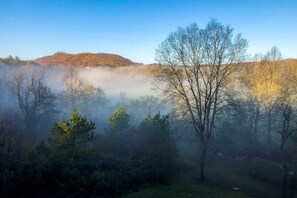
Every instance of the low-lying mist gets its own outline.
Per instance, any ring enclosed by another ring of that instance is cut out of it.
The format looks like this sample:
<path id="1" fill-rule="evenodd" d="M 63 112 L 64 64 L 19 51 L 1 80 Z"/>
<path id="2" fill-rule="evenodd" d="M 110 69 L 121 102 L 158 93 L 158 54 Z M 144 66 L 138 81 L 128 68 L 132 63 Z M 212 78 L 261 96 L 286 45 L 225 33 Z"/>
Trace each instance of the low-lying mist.
<path id="1" fill-rule="evenodd" d="M 145 95 L 151 95 L 155 94 L 152 90 L 152 85 L 150 77 L 142 73 L 142 70 L 144 70 L 143 66 L 127 66 L 129 67 L 109 68 L 111 67 L 81 68 L 77 68 L 75 69 L 79 74 L 81 78 L 82 78 L 95 87 L 101 87 L 105 92 L 107 98 L 114 99 L 119 98 L 121 92 L 126 93 L 129 97 L 134 98 Z M 61 91 L 63 88 L 63 78 L 70 68 L 52 67 L 46 67 L 47 73 L 47 81 L 49 86 L 54 90 Z"/>
<path id="2" fill-rule="evenodd" d="M 2 94 L 0 98 L 1 102 L 0 108 L 8 112 L 14 113 L 18 118 L 20 123 L 25 120 L 24 109 L 20 109 L 20 105 L 15 91 L 9 84 L 13 83 L 17 81 L 16 74 L 22 74 L 23 78 L 27 78 L 23 83 L 20 94 L 23 94 L 26 98 L 26 89 L 30 89 L 30 81 L 35 73 L 43 76 L 45 86 L 49 87 L 55 97 L 54 108 L 55 112 L 45 117 L 40 127 L 44 129 L 44 126 L 47 126 L 47 134 L 43 134 L 40 129 L 36 129 L 35 135 L 41 138 L 46 138 L 53 123 L 65 118 L 69 117 L 73 107 L 96 123 L 96 132 L 100 132 L 104 131 L 107 124 L 108 119 L 111 114 L 118 106 L 122 105 L 131 117 L 130 124 L 136 126 L 148 115 L 154 115 L 159 112 L 163 114 L 169 113 L 169 107 L 163 104 L 154 91 L 151 76 L 145 72 L 146 66 L 133 66 L 113 68 L 109 67 L 104 67 L 88 68 L 83 67 L 79 68 L 68 68 L 56 66 L 13 66 L 9 65 L 0 67 L 0 89 Z M 74 100 L 75 106 L 71 105 L 71 96 L 66 94 L 67 85 L 66 84 L 66 76 L 73 71 L 78 75 L 73 78 L 74 83 L 79 81 L 83 82 L 82 88 L 76 87 L 72 87 L 72 91 L 79 92 Z M 30 95 L 27 99 L 30 103 L 34 101 L 31 97 Z M 101 90 L 99 94 L 95 91 Z M 86 89 L 84 90 L 74 90 L 76 89 Z M 23 128 L 26 128 L 24 124 Z"/>

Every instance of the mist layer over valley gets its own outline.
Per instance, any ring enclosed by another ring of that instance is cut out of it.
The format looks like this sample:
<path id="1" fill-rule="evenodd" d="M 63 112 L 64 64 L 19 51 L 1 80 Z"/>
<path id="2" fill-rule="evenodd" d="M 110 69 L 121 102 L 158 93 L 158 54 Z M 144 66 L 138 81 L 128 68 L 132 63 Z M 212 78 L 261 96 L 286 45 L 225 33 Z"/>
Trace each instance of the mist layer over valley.
<path id="1" fill-rule="evenodd" d="M 151 89 L 153 89 L 152 80 L 152 74 L 148 74 L 147 66 L 129 66 L 112 68 L 103 66 L 97 67 L 71 67 L 31 65 L 4 65 L 0 67 L 1 89 L 1 109 L 5 112 L 9 112 L 16 115 L 20 122 L 24 119 L 20 110 L 17 97 L 14 93 L 14 88 L 10 86 L 11 81 L 17 81 L 16 74 L 22 74 L 25 81 L 32 80 L 32 75 L 42 75 L 42 83 L 50 89 L 51 89 L 56 98 L 55 103 L 55 112 L 50 120 L 45 119 L 50 123 L 45 124 L 49 126 L 61 119 L 68 117 L 74 108 L 95 122 L 97 127 L 96 132 L 103 132 L 106 127 L 106 121 L 111 114 L 119 105 L 123 105 L 131 116 L 131 123 L 135 126 L 148 115 L 154 115 L 159 112 L 162 114 L 168 113 L 170 109 L 165 110 L 165 106 L 158 97 L 156 92 Z M 70 77 L 76 82 L 81 81 L 81 85 L 74 85 L 78 87 L 72 87 L 72 91 L 77 92 L 76 104 L 72 107 L 67 97 L 63 98 L 63 93 L 67 87 L 66 83 L 67 79 L 65 79 L 70 72 L 75 75 Z M 49 134 L 50 128 L 48 128 L 46 134 L 35 134 L 37 139 L 43 138 L 47 138 Z M 101 92 L 96 96 L 92 95 L 94 90 L 99 88 Z M 24 82 L 23 89 L 30 88 L 29 82 Z"/>

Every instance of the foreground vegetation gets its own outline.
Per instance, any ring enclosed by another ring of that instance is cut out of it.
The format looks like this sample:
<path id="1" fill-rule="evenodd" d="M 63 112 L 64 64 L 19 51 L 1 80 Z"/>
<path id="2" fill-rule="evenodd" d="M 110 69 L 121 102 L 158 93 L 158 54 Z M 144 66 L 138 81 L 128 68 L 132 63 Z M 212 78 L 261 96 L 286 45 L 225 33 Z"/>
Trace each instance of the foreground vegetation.
<path id="1" fill-rule="evenodd" d="M 95 127 L 94 123 L 88 121 L 86 117 L 80 116 L 78 112 L 74 110 L 68 121 L 62 121 L 54 124 L 48 144 L 42 142 L 29 148 L 24 151 L 23 158 L 16 158 L 16 156 L 11 156 L 10 150 L 2 150 L 7 152 L 1 154 L 1 187 L 2 197 L 18 196 L 33 197 L 47 196 L 52 197 L 62 196 L 67 197 L 114 196 L 119 195 L 126 191 L 134 189 L 147 184 L 168 182 L 172 176 L 175 169 L 175 161 L 176 152 L 174 146 L 170 140 L 168 117 L 158 114 L 153 117 L 149 116 L 142 122 L 138 128 L 128 130 L 129 124 L 129 115 L 125 113 L 124 109 L 121 105 L 111 116 L 109 120 L 109 126 L 104 134 L 95 137 L 93 133 Z M 17 147 L 13 142 L 10 146 Z M 18 146 L 22 150 L 26 148 Z M 13 141 L 14 139 L 7 139 Z"/>

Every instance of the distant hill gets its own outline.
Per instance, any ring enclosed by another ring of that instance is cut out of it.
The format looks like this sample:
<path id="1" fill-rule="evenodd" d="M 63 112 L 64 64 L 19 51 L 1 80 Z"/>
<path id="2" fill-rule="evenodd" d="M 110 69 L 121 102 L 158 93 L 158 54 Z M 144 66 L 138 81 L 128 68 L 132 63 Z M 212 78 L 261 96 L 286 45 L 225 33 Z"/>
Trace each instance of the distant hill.
<path id="1" fill-rule="evenodd" d="M 290 59 L 285 59 L 282 61 L 286 64 L 293 64 L 297 66 L 297 59 L 289 58 Z"/>
<path id="2" fill-rule="evenodd" d="M 48 65 L 69 66 L 93 67 L 100 66 L 125 66 L 138 65 L 138 63 L 133 62 L 130 60 L 121 56 L 113 54 L 101 53 L 88 53 L 70 54 L 62 52 L 58 52 L 53 55 L 49 56 L 42 57 L 35 60 L 34 61 L 42 65 Z"/>

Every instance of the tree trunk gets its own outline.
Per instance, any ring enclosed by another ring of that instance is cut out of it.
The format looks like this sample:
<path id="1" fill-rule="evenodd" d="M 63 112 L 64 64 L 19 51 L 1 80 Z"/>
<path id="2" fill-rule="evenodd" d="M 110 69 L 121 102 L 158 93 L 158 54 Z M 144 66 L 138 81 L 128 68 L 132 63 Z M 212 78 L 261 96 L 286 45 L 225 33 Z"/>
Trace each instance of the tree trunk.
<path id="1" fill-rule="evenodd" d="M 283 172 L 284 170 L 283 178 L 282 193 L 282 197 L 285 198 L 287 197 L 287 193 L 288 179 L 288 172 L 287 168 L 285 164 L 283 164 Z"/>
<path id="2" fill-rule="evenodd" d="M 285 198 L 287 197 L 287 193 L 288 181 L 288 171 L 285 159 L 284 147 L 285 145 L 284 146 L 285 141 L 284 140 L 284 136 L 282 136 L 282 142 L 280 146 L 280 152 L 282 164 L 283 172 L 283 176 L 282 193 L 282 197 Z M 284 134 L 284 131 L 283 132 Z"/>
<path id="3" fill-rule="evenodd" d="M 200 178 L 201 180 L 205 180 L 205 165 L 206 155 L 207 147 L 207 143 L 203 143 L 202 141 L 202 146 L 200 158 Z"/>
<path id="4" fill-rule="evenodd" d="M 268 157 L 270 155 L 271 141 L 271 126 L 272 122 L 271 115 L 272 117 L 271 113 L 271 109 L 269 109 L 268 114 L 268 125 L 267 140 L 267 153 Z"/>

